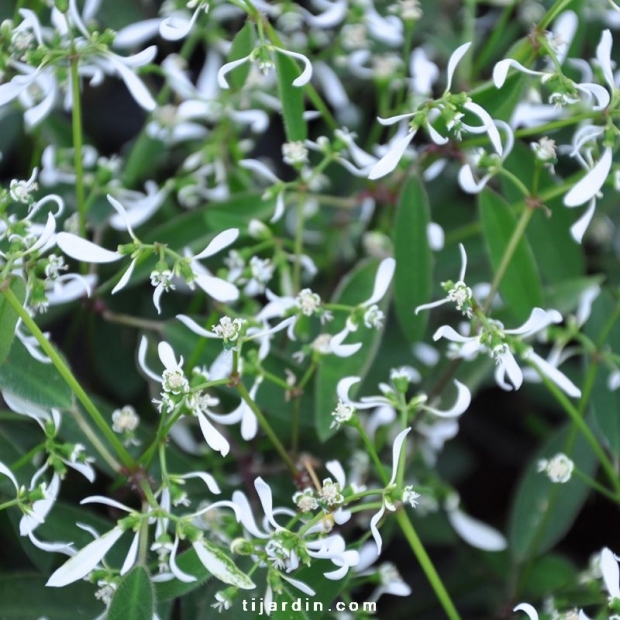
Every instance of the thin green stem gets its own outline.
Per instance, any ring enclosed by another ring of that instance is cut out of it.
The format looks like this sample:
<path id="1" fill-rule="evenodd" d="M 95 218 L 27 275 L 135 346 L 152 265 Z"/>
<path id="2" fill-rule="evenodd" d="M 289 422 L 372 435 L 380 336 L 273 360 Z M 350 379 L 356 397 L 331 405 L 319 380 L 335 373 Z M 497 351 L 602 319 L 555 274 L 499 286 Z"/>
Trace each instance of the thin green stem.
<path id="1" fill-rule="evenodd" d="M 527 207 L 523 213 L 504 252 L 499 266 L 495 273 L 490 292 L 483 307 L 483 311 L 486 315 L 490 308 L 496 293 L 516 250 L 521 239 L 533 214 L 533 209 Z"/>
<path id="2" fill-rule="evenodd" d="M 367 451 L 374 463 L 378 473 L 385 488 L 389 482 L 389 478 L 379 457 L 372 441 L 359 421 L 360 420 L 356 420 L 355 427 L 358 431 L 367 449 Z"/>
<path id="3" fill-rule="evenodd" d="M 435 569 L 407 514 L 403 508 L 396 512 L 396 519 L 402 531 L 440 602 L 447 616 L 451 620 L 460 620 L 460 616 L 453 603 L 441 579 Z"/>
<path id="4" fill-rule="evenodd" d="M 301 257 L 303 253 L 303 238 L 305 226 L 305 218 L 304 209 L 306 197 L 305 194 L 300 194 L 297 204 L 296 212 L 297 218 L 294 251 L 295 255 L 295 259 L 293 271 L 293 282 L 295 294 L 299 293 L 301 289 Z"/>
<path id="5" fill-rule="evenodd" d="M 41 442 L 35 446 L 25 454 L 11 464 L 9 468 L 14 472 L 16 471 L 25 465 L 32 462 L 33 458 L 40 452 L 44 451 L 46 447 L 46 442 Z"/>
<path id="6" fill-rule="evenodd" d="M 470 84 L 473 80 L 473 63 L 472 59 L 475 35 L 476 10 L 477 0 L 464 0 L 464 17 L 462 21 L 463 29 L 463 36 L 462 43 L 466 43 L 470 42 L 473 45 L 468 54 L 465 55 L 459 64 L 458 69 L 462 84 Z"/>
<path id="7" fill-rule="evenodd" d="M 112 456 L 106 447 L 84 418 L 78 408 L 75 406 L 71 408 L 71 412 L 78 425 L 95 449 L 114 471 L 119 472 L 121 467 L 117 460 Z"/>
<path id="8" fill-rule="evenodd" d="M 69 368 L 40 330 L 38 326 L 8 286 L 4 286 L 0 290 L 24 324 L 35 338 L 41 348 L 50 359 L 55 367 L 86 410 L 95 424 L 113 447 L 123 466 L 132 469 L 135 465 L 134 460 L 110 427 L 102 415 L 76 379 Z M 118 464 L 116 464 L 116 471 L 118 471 Z"/>
<path id="9" fill-rule="evenodd" d="M 544 31 L 547 27 L 573 0 L 557 0 L 554 4 L 548 11 L 538 24 L 538 30 Z"/>
<path id="10" fill-rule="evenodd" d="M 78 218 L 79 232 L 80 236 L 86 238 L 86 211 L 83 162 L 83 136 L 81 106 L 80 85 L 80 81 L 78 69 L 79 65 L 79 57 L 75 52 L 71 60 L 72 104 L 72 126 L 74 157 L 74 165 L 76 176 L 76 197 Z"/>
<path id="11" fill-rule="evenodd" d="M 20 500 L 16 497 L 15 499 L 7 501 L 7 502 L 0 504 L 0 511 L 4 510 L 11 507 L 19 504 Z"/>
<path id="12" fill-rule="evenodd" d="M 598 459 L 609 480 L 620 496 L 620 482 L 614 466 L 607 456 L 594 435 L 582 417 L 582 415 L 573 405 L 565 394 L 533 364 L 532 366 L 537 370 L 541 379 L 547 388 L 553 395 L 568 415 L 590 445 Z"/>
<path id="13" fill-rule="evenodd" d="M 237 391 L 246 404 L 248 405 L 256 417 L 260 426 L 269 438 L 272 444 L 281 457 L 289 470 L 293 475 L 297 475 L 297 469 L 294 463 L 277 436 L 269 424 L 258 406 L 252 398 L 241 381 L 236 386 Z"/>
<path id="14" fill-rule="evenodd" d="M 601 494 L 615 503 L 620 503 L 620 499 L 618 495 L 610 491 L 591 477 L 575 467 L 572 473 L 582 480 L 590 487 L 597 492 Z"/>

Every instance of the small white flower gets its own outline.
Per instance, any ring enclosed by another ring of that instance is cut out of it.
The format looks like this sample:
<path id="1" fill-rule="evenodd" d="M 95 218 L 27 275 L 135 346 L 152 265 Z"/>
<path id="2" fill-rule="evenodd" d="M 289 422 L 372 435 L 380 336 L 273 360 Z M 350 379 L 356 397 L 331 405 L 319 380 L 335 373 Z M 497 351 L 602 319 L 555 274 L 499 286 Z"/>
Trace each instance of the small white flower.
<path id="1" fill-rule="evenodd" d="M 116 409 L 112 414 L 113 430 L 118 433 L 132 432 L 137 428 L 140 419 L 135 410 L 131 405 L 126 405 L 120 409 Z"/>
<path id="2" fill-rule="evenodd" d="M 539 142 L 532 142 L 530 145 L 538 161 L 545 163 L 556 161 L 556 141 L 547 137 L 542 137 Z"/>
<path id="3" fill-rule="evenodd" d="M 312 290 L 308 288 L 301 290 L 295 299 L 295 303 L 305 316 L 311 316 L 319 310 L 321 303 L 321 299 L 319 295 L 311 291 Z"/>
<path id="4" fill-rule="evenodd" d="M 373 306 L 368 307 L 364 315 L 363 320 L 366 327 L 370 329 L 372 328 L 379 329 L 383 328 L 383 324 L 385 317 L 384 312 L 375 304 L 371 305 Z"/>
<path id="5" fill-rule="evenodd" d="M 573 461 L 566 455 L 562 453 L 559 453 L 549 460 L 545 459 L 541 459 L 538 463 L 537 467 L 539 472 L 545 472 L 546 474 L 553 483 L 565 483 L 570 480 L 574 467 Z"/>
<path id="6" fill-rule="evenodd" d="M 456 283 L 448 282 L 441 283 L 448 294 L 446 298 L 430 303 L 421 305 L 415 308 L 415 314 L 417 314 L 422 310 L 431 309 L 449 303 L 454 303 L 459 311 L 471 319 L 473 313 L 472 303 L 473 299 L 473 293 L 471 288 L 467 286 L 464 280 L 467 267 L 467 255 L 463 244 L 459 244 L 459 248 L 461 255 L 461 269 L 459 274 L 459 278 Z"/>
<path id="7" fill-rule="evenodd" d="M 321 491 L 319 491 L 319 498 L 329 506 L 342 503 L 344 498 L 341 492 L 341 484 L 333 481 L 330 477 L 323 480 Z"/>
<path id="8" fill-rule="evenodd" d="M 350 420 L 355 412 L 355 408 L 339 399 L 339 400 L 335 409 L 331 414 L 333 420 L 329 428 L 338 428 Z"/>
<path id="9" fill-rule="evenodd" d="M 282 147 L 283 161 L 292 166 L 296 166 L 308 163 L 308 150 L 302 141 L 296 141 L 294 142 L 283 143 Z"/>
<path id="10" fill-rule="evenodd" d="M 308 488 L 294 494 L 292 498 L 298 508 L 302 512 L 310 512 L 316 510 L 319 506 L 319 504 L 314 491 L 312 488 Z"/>
<path id="11" fill-rule="evenodd" d="M 213 326 L 212 331 L 226 343 L 236 342 L 239 336 L 244 323 L 242 319 L 238 318 L 232 319 L 227 316 L 222 317 L 217 325 Z"/>
<path id="12" fill-rule="evenodd" d="M 27 180 L 20 180 L 14 179 L 10 181 L 9 190 L 9 197 L 16 202 L 27 204 L 33 200 L 32 194 L 38 190 L 38 185 L 36 181 L 38 170 L 36 167 L 32 173 L 31 177 Z"/>
<path id="13" fill-rule="evenodd" d="M 412 485 L 408 485 L 403 488 L 402 499 L 403 503 L 408 504 L 412 507 L 416 508 L 418 504 L 418 500 L 421 496 L 420 494 L 414 491 Z"/>
<path id="14" fill-rule="evenodd" d="M 257 63 L 258 67 L 263 73 L 267 73 L 274 65 L 273 54 L 277 53 L 285 55 L 301 62 L 304 66 L 302 73 L 292 82 L 293 86 L 299 87 L 303 86 L 309 82 L 312 76 L 312 65 L 308 58 L 304 55 L 271 45 L 259 45 L 248 55 L 240 59 L 224 64 L 219 70 L 217 74 L 217 81 L 220 88 L 228 90 L 229 86 L 225 76 L 238 66 L 247 62 Z"/>

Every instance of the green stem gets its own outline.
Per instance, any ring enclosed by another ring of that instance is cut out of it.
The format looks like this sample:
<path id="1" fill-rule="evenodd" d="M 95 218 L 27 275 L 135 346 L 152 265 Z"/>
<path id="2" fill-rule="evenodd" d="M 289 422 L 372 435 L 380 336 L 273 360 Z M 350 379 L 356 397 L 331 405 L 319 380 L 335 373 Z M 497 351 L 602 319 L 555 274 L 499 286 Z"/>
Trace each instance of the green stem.
<path id="1" fill-rule="evenodd" d="M 34 447 L 9 466 L 10 470 L 14 472 L 32 461 L 35 456 L 40 452 L 44 451 L 46 447 L 46 442 L 41 442 Z"/>
<path id="2" fill-rule="evenodd" d="M 523 213 L 504 252 L 501 262 L 496 272 L 491 286 L 491 290 L 484 304 L 483 311 L 485 314 L 489 311 L 495 295 L 510 263 L 521 239 L 533 214 L 533 209 L 527 207 Z"/>
<path id="3" fill-rule="evenodd" d="M 295 240 L 295 244 L 294 248 L 295 258 L 293 273 L 293 282 L 295 295 L 299 293 L 301 289 L 301 256 L 303 252 L 303 238 L 305 221 L 304 216 L 305 194 L 300 194 L 297 204 L 296 214 L 297 216 Z"/>
<path id="4" fill-rule="evenodd" d="M 0 504 L 0 511 L 4 510 L 11 507 L 19 504 L 20 500 L 18 498 L 14 498 L 16 499 L 10 500 L 2 504 Z"/>
<path id="5" fill-rule="evenodd" d="M 468 54 L 465 55 L 459 64 L 458 71 L 462 79 L 460 80 L 465 84 L 470 84 L 473 80 L 473 63 L 472 59 L 475 35 L 475 30 L 476 10 L 477 0 L 464 0 L 464 9 L 465 15 L 462 21 L 463 27 L 463 38 L 462 43 L 471 42 L 472 46 Z"/>
<path id="6" fill-rule="evenodd" d="M 241 381 L 236 386 L 237 391 L 246 404 L 248 405 L 256 417 L 262 429 L 267 435 L 289 470 L 295 477 L 298 473 L 295 465 L 258 406 L 252 398 Z"/>
<path id="7" fill-rule="evenodd" d="M 377 470 L 377 472 L 385 488 L 389 482 L 389 478 L 385 471 L 384 467 L 380 460 L 374 445 L 372 441 L 358 419 L 354 423 L 355 428 L 357 429 L 367 449 L 368 453 L 373 461 Z"/>
<path id="8" fill-rule="evenodd" d="M 595 480 L 577 468 L 575 466 L 573 473 L 581 479 L 590 487 L 594 490 L 601 494 L 615 503 L 620 503 L 620 499 L 618 495 L 610 491 Z"/>
<path id="9" fill-rule="evenodd" d="M 113 457 L 98 436 L 88 424 L 77 407 L 73 406 L 71 410 L 73 416 L 81 430 L 91 443 L 95 449 L 114 471 L 119 472 L 121 467 L 117 460 Z"/>
<path id="10" fill-rule="evenodd" d="M 538 29 L 543 32 L 547 27 L 573 0 L 557 0 L 542 19 L 538 25 Z"/>
<path id="11" fill-rule="evenodd" d="M 80 81 L 78 69 L 79 65 L 79 57 L 74 53 L 71 62 L 72 100 L 73 107 L 72 110 L 72 127 L 74 154 L 74 166 L 76 174 L 76 197 L 79 227 L 79 235 L 84 238 L 86 237 L 86 211 L 84 181 L 83 158 L 83 139 L 80 88 Z"/>
<path id="12" fill-rule="evenodd" d="M 123 466 L 132 469 L 136 464 L 129 453 L 112 430 L 102 415 L 76 379 L 69 368 L 40 330 L 38 326 L 31 317 L 8 286 L 4 286 L 0 290 L 19 317 L 35 338 L 41 348 L 50 359 L 60 374 L 89 414 L 94 422 L 115 450 Z"/>
<path id="13" fill-rule="evenodd" d="M 547 388 L 554 396 L 590 445 L 597 457 L 604 471 L 619 495 L 620 493 L 620 482 L 614 466 L 607 456 L 594 435 L 582 417 L 581 413 L 576 409 L 564 393 L 534 365 L 532 365 L 537 371 L 541 379 Z"/>
<path id="14" fill-rule="evenodd" d="M 435 569 L 407 514 L 403 508 L 396 512 L 396 518 L 402 531 L 440 602 L 447 616 L 451 620 L 460 620 L 460 616 L 453 603 L 441 579 Z"/>

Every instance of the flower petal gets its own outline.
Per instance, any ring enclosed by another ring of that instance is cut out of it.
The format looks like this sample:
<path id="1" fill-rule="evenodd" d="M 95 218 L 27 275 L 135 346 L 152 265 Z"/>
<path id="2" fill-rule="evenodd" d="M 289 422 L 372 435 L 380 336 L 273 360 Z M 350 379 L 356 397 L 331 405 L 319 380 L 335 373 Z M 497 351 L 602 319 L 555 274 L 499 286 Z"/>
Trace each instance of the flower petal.
<path id="1" fill-rule="evenodd" d="M 391 283 L 395 270 L 396 262 L 393 258 L 389 257 L 382 260 L 378 268 L 375 278 L 373 292 L 371 296 L 362 304 L 366 307 L 370 306 L 379 302 L 385 295 Z"/>
<path id="2" fill-rule="evenodd" d="M 193 257 L 196 260 L 207 258 L 219 252 L 233 243 L 239 237 L 239 229 L 235 228 L 231 228 L 223 231 L 215 236 L 203 251 Z"/>
<path id="3" fill-rule="evenodd" d="M 459 536 L 466 542 L 472 546 L 487 551 L 501 551 L 507 548 L 507 542 L 504 536 L 494 528 L 466 514 L 460 508 L 456 508 L 447 512 L 448 518 L 452 526 Z"/>
<path id="4" fill-rule="evenodd" d="M 71 233 L 61 232 L 56 235 L 56 243 L 61 250 L 67 255 L 77 260 L 90 263 L 106 263 L 118 261 L 124 256 L 120 253 L 107 250 L 89 241 Z"/>
<path id="5" fill-rule="evenodd" d="M 472 43 L 471 42 L 467 42 L 456 49 L 452 54 L 448 62 L 447 69 L 447 83 L 445 91 L 446 93 L 450 91 L 455 70 L 458 64 L 469 49 Z"/>
<path id="6" fill-rule="evenodd" d="M 275 48 L 275 51 L 303 62 L 304 68 L 300 76 L 295 79 L 292 83 L 293 86 L 298 87 L 303 86 L 309 82 L 312 76 L 312 65 L 309 59 L 305 55 L 280 48 Z"/>
<path id="7" fill-rule="evenodd" d="M 226 303 L 237 300 L 239 296 L 239 290 L 235 285 L 217 277 L 206 274 L 202 274 L 197 276 L 194 280 L 199 287 L 215 300 Z"/>
<path id="8" fill-rule="evenodd" d="M 611 169 L 612 161 L 612 149 L 606 146 L 602 157 L 586 175 L 577 183 L 573 187 L 564 197 L 564 204 L 568 207 L 573 207 L 581 205 L 595 197 L 605 182 Z"/>
<path id="9" fill-rule="evenodd" d="M 94 540 L 83 548 L 66 562 L 52 574 L 46 584 L 49 587 L 62 587 L 79 580 L 88 575 L 98 564 L 112 547 L 120 538 L 124 534 L 124 530 L 118 526 Z"/>
<path id="10" fill-rule="evenodd" d="M 518 605 L 513 609 L 514 612 L 519 611 L 523 611 L 529 616 L 530 620 L 540 620 L 536 610 L 532 605 L 526 603 L 522 603 Z"/>
<path id="11" fill-rule="evenodd" d="M 395 169 L 410 143 L 415 135 L 416 131 L 410 131 L 402 138 L 396 141 L 391 145 L 390 149 L 371 169 L 369 173 L 368 178 L 372 180 L 380 178 L 390 173 Z"/>
<path id="12" fill-rule="evenodd" d="M 610 596 L 614 598 L 620 598 L 620 569 L 613 553 L 609 548 L 604 548 L 601 552 L 600 561 L 602 576 Z"/>

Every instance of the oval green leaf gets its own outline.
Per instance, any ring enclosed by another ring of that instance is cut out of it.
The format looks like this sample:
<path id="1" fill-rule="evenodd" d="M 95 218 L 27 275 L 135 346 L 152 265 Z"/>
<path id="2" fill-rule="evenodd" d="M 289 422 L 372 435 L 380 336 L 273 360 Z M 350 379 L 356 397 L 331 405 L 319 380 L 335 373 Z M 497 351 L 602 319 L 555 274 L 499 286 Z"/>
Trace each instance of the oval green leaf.
<path id="1" fill-rule="evenodd" d="M 254 47 L 255 35 L 254 27 L 251 21 L 248 20 L 240 31 L 234 36 L 228 57 L 228 63 L 248 56 L 252 51 Z M 233 89 L 238 90 L 242 88 L 246 80 L 251 68 L 251 62 L 245 62 L 234 69 L 226 75 L 226 80 Z"/>
<path id="2" fill-rule="evenodd" d="M 394 226 L 394 251 L 396 262 L 394 280 L 395 308 L 397 317 L 403 332 L 411 343 L 422 339 L 429 315 L 426 311 L 417 315 L 413 312 L 417 306 L 431 301 L 432 287 L 432 253 L 428 243 L 427 228 L 430 221 L 430 210 L 427 195 L 422 181 L 416 177 L 411 177 L 404 186 L 399 201 Z"/>
<path id="3" fill-rule="evenodd" d="M 17 313 L 10 304 L 4 295 L 0 295 L 0 364 L 5 360 L 8 355 L 15 336 L 15 328 L 19 318 Z M 22 305 L 26 296 L 26 286 L 24 280 L 18 277 L 12 277 L 9 284 L 9 288 Z"/>
<path id="4" fill-rule="evenodd" d="M 608 371 L 599 366 L 591 393 L 590 406 L 592 412 L 606 444 L 616 457 L 620 457 L 620 417 L 618 413 L 620 409 L 620 391 L 616 390 L 612 391 L 607 387 Z M 585 333 L 595 342 L 604 346 L 612 351 L 620 351 L 620 326 L 617 313 L 618 303 L 608 292 L 604 290 L 594 302 L 591 315 L 585 327 Z"/>
<path id="5" fill-rule="evenodd" d="M 26 401 L 44 408 L 68 409 L 72 403 L 71 390 L 57 370 L 52 364 L 44 364 L 34 359 L 28 352 L 20 341 L 16 339 L 11 348 L 8 356 L 0 366 L 0 389 L 3 393 L 8 392 Z"/>
<path id="6" fill-rule="evenodd" d="M 307 138 L 307 125 L 303 115 L 305 110 L 303 89 L 299 87 L 293 86 L 293 81 L 301 75 L 301 71 L 295 62 L 288 56 L 284 54 L 276 52 L 275 56 L 279 94 L 282 105 L 282 112 L 286 137 L 288 142 L 302 141 Z"/>
<path id="7" fill-rule="evenodd" d="M 538 556 L 553 547 L 570 529 L 589 493 L 589 487 L 575 475 L 565 484 L 553 484 L 545 474 L 537 472 L 539 459 L 549 459 L 561 452 L 568 454 L 578 468 L 587 475 L 592 475 L 597 465 L 596 457 L 584 438 L 579 434 L 570 448 L 569 429 L 565 428 L 556 434 L 534 455 L 517 490 L 512 508 L 509 529 L 510 548 L 516 561 L 520 563 L 529 558 Z"/>
<path id="8" fill-rule="evenodd" d="M 104 610 L 103 604 L 94 597 L 95 585 L 81 581 L 62 588 L 45 588 L 46 577 L 42 577 L 36 573 L 13 573 L 0 575 L 0 617 L 4 620 L 30 620 L 38 618 L 52 618 L 56 620 L 80 620 L 98 617 Z"/>
<path id="9" fill-rule="evenodd" d="M 148 573 L 143 566 L 136 566 L 121 580 L 115 593 L 107 613 L 106 620 L 126 620 L 130 618 L 134 620 L 152 620 L 155 610 L 154 589 Z"/>
<path id="10" fill-rule="evenodd" d="M 499 291 L 505 303 L 517 320 L 525 321 L 529 316 L 533 308 L 541 306 L 543 298 L 541 280 L 532 251 L 525 238 L 521 237 L 499 286 Z M 479 196 L 479 208 L 485 241 L 493 269 L 496 274 L 502 262 L 503 257 L 517 226 L 517 221 L 508 204 L 501 196 L 489 189 L 484 189 Z"/>

